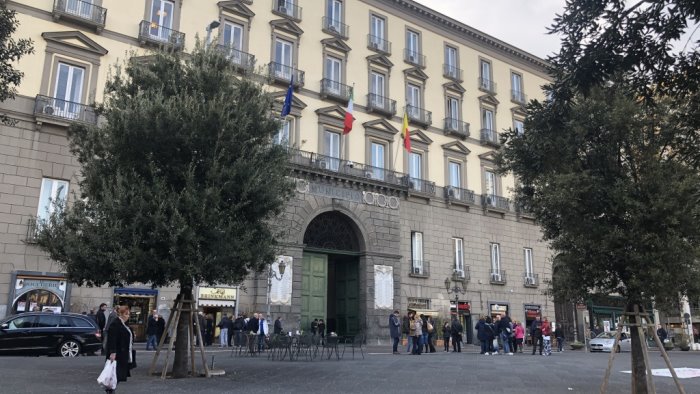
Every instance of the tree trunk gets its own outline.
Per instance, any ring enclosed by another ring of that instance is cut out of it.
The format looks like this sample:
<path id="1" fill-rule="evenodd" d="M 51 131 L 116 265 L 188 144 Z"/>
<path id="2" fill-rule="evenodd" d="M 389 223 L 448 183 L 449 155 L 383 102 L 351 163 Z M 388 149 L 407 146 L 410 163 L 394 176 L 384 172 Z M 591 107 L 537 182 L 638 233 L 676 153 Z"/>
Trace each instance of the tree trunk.
<path id="1" fill-rule="evenodd" d="M 183 311 L 180 315 L 179 320 L 177 323 L 177 338 L 175 344 L 175 352 L 173 361 L 172 378 L 184 378 L 188 377 L 189 336 L 188 331 L 188 324 L 192 324 L 193 312 L 189 312 Z M 193 292 L 192 285 L 188 284 L 183 285 L 183 281 L 180 281 L 180 289 L 179 298 L 182 300 L 193 300 Z M 181 308 L 187 308 L 190 306 L 181 304 Z M 198 325 L 195 329 L 199 329 Z"/>
<path id="2" fill-rule="evenodd" d="M 645 358 L 643 353 L 646 339 L 640 337 L 636 324 L 642 324 L 642 319 L 634 315 L 629 315 L 629 321 L 630 325 L 629 328 L 631 340 L 631 350 L 632 394 L 647 394 L 651 392 L 648 386 L 647 369 Z M 627 312 L 631 313 L 635 313 L 635 305 L 638 311 L 642 312 L 643 308 L 640 304 L 630 302 L 627 307 Z M 623 327 L 617 327 L 618 331 Z"/>

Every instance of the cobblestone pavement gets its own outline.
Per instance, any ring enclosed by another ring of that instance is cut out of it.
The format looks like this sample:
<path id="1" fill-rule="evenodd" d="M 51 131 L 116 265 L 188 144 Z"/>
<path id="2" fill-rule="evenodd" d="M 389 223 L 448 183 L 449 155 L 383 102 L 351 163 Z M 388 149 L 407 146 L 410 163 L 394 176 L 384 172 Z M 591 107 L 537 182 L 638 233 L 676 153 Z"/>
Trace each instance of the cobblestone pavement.
<path id="1" fill-rule="evenodd" d="M 353 361 L 350 352 L 341 360 L 289 361 L 270 361 L 265 357 L 230 357 L 230 351 L 212 348 L 207 351 L 207 361 L 214 357 L 215 368 L 225 370 L 226 375 L 211 378 L 169 379 L 163 380 L 146 374 L 154 352 L 138 351 L 139 365 L 128 382 L 119 385 L 118 393 L 216 393 L 240 391 L 259 393 L 421 393 L 597 393 L 607 365 L 608 355 L 568 351 L 553 354 L 549 357 L 533 356 L 528 352 L 511 356 L 486 356 L 477 354 L 475 346 L 467 345 L 464 353 L 438 353 L 415 356 L 405 354 L 392 356 L 386 347 L 370 347 L 364 361 L 358 353 Z M 0 357 L 0 393 L 100 393 L 96 380 L 105 361 L 101 356 L 66 359 L 55 357 Z M 630 375 L 620 372 L 630 369 L 630 353 L 623 353 L 616 356 L 609 393 L 630 393 Z M 675 351 L 670 353 L 674 367 L 700 368 L 700 352 L 683 352 Z M 658 393 L 677 393 L 671 378 L 654 377 Z M 700 378 L 681 379 L 687 393 L 700 393 Z M 650 352 L 651 368 L 661 368 L 665 366 L 658 352 Z"/>

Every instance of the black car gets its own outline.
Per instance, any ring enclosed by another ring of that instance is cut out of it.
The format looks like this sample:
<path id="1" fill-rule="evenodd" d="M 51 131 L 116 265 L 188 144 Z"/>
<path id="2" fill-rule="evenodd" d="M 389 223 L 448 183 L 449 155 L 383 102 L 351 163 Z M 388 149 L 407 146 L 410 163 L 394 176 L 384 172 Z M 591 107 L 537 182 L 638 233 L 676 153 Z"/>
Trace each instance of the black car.
<path id="1" fill-rule="evenodd" d="M 84 315 L 69 313 L 29 312 L 11 316 L 0 321 L 0 355 L 59 355 L 65 357 L 75 357 L 81 354 L 93 354 L 102 347 L 101 334 L 94 320 Z"/>

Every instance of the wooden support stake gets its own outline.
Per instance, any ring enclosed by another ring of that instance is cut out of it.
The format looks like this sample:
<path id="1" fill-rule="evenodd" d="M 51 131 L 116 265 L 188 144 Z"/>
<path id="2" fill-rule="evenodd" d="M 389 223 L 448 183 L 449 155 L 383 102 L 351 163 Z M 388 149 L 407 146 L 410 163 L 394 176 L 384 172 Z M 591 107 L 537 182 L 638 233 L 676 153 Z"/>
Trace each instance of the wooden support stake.
<path id="1" fill-rule="evenodd" d="M 149 372 L 149 376 L 154 374 L 157 361 L 160 355 L 161 350 L 170 331 L 170 328 L 174 319 L 170 318 L 167 323 L 163 334 L 161 337 L 150 367 Z M 178 295 L 175 301 L 173 311 L 176 309 L 179 302 L 180 296 Z"/>
<path id="2" fill-rule="evenodd" d="M 635 326 L 638 331 L 638 336 L 641 343 L 642 352 L 646 368 L 646 375 L 647 387 L 651 390 L 650 393 L 655 394 L 656 392 L 652 377 L 652 373 L 649 361 L 645 336 L 644 335 L 641 322 L 642 322 L 642 317 L 639 312 L 639 306 L 635 304 L 634 309 L 637 324 L 636 322 Z M 632 374 L 634 377 L 634 369 Z M 634 365 L 634 362 L 631 364 Z M 634 384 L 632 387 L 634 388 Z"/>
<path id="3" fill-rule="evenodd" d="M 207 364 L 206 363 L 206 359 L 203 340 L 201 333 L 201 329 L 197 328 L 196 333 L 197 337 L 201 355 L 203 368 L 205 372 L 205 376 L 207 377 L 211 377 L 210 371 Z"/>
<path id="4" fill-rule="evenodd" d="M 680 394 L 685 394 L 685 390 L 680 382 L 674 369 L 671 364 L 671 362 L 666 351 L 662 343 L 657 334 L 655 329 L 652 329 L 653 336 L 658 347 L 659 347 L 662 356 L 667 365 L 676 385 L 677 388 Z"/>
<path id="5" fill-rule="evenodd" d="M 173 335 L 170 340 L 166 354 L 165 361 L 161 376 L 161 379 L 165 379 L 167 375 L 167 371 L 169 362 L 169 358 L 172 351 L 173 345 L 177 338 L 180 314 L 181 314 L 181 304 L 179 302 L 178 307 L 175 311 L 174 315 L 174 319 L 176 319 L 175 328 Z"/>
<path id="6" fill-rule="evenodd" d="M 600 391 L 601 394 L 606 394 L 607 390 L 608 383 L 614 360 L 616 352 L 615 350 L 617 347 L 619 342 L 620 334 L 619 326 L 621 325 L 624 318 L 621 316 L 618 320 L 618 326 L 617 324 L 618 329 L 615 336 L 613 346 L 609 358 L 608 365 Z"/>

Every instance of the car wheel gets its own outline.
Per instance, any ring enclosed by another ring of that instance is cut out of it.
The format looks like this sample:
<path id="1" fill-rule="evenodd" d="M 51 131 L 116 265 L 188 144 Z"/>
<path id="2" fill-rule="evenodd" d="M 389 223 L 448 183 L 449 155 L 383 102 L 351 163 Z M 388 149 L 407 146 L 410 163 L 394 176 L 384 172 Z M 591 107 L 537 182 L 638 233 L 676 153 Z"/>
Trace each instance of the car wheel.
<path id="1" fill-rule="evenodd" d="M 60 345 L 59 350 L 59 354 L 63 357 L 76 357 L 80 355 L 80 344 L 74 340 L 67 340 Z"/>

